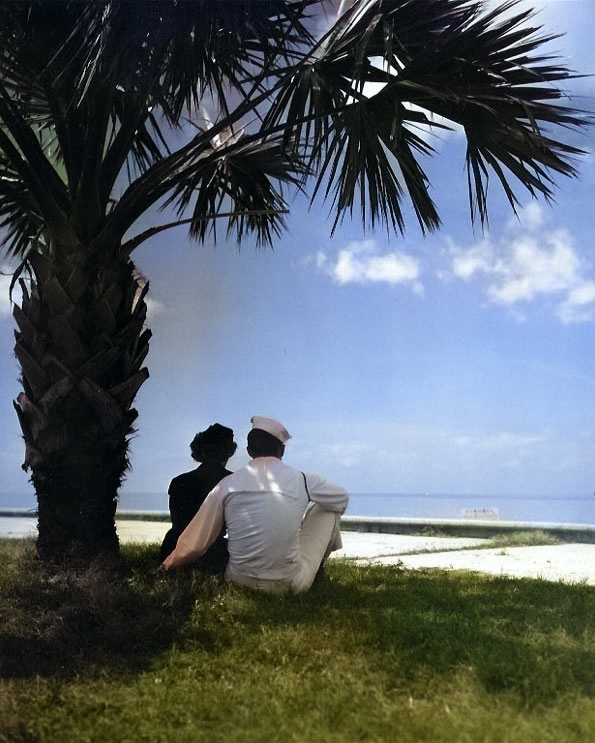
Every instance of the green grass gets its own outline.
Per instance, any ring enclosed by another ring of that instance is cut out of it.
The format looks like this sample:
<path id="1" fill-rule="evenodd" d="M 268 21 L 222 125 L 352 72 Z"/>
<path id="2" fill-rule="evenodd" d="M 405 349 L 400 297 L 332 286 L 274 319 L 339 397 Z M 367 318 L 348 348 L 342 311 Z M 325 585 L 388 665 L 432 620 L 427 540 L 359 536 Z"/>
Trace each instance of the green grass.
<path id="1" fill-rule="evenodd" d="M 440 551 L 454 551 L 486 549 L 533 546 L 551 546 L 561 544 L 560 538 L 543 530 L 524 530 L 505 532 L 493 537 L 484 539 L 479 543 L 466 547 L 453 546 L 445 550 L 440 549 Z M 449 537 L 442 530 L 431 527 L 425 527 L 418 536 L 435 537 Z M 426 553 L 439 550 L 437 548 L 419 550 L 419 553 Z"/>
<path id="2" fill-rule="evenodd" d="M 538 546 L 548 546 L 560 544 L 561 540 L 556 536 L 541 530 L 524 530 L 507 533 L 504 533 L 490 539 L 483 545 L 488 548 L 507 547 Z"/>
<path id="3" fill-rule="evenodd" d="M 31 541 L 0 540 L 0 741 L 77 742 L 252 743 L 257 741 L 435 743 L 590 743 L 595 740 L 595 587 L 523 579 L 491 578 L 463 572 L 411 571 L 396 567 L 364 567 L 337 560 L 328 565 L 329 578 L 304 595 L 264 595 L 185 572 L 172 576 L 157 572 L 158 546 L 124 546 L 125 575 L 99 568 L 51 575 L 35 564 Z"/>

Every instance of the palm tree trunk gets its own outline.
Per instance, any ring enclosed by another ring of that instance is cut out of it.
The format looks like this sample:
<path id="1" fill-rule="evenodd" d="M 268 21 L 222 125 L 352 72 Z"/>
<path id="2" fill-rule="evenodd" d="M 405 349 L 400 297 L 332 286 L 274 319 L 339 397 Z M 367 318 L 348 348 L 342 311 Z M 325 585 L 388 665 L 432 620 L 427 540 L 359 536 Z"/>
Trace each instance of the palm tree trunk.
<path id="1" fill-rule="evenodd" d="M 30 471 L 38 502 L 38 555 L 46 562 L 88 561 L 99 555 L 118 555 L 119 546 L 114 522 L 118 491 L 128 466 L 128 441 L 137 412 L 131 407 L 134 397 L 149 373 L 142 365 L 148 351 L 150 331 L 145 328 L 147 283 L 135 272 L 132 262 L 116 253 L 109 264 L 97 263 L 100 252 L 79 250 L 60 263 L 39 252 L 31 252 L 25 263 L 32 282 L 21 279 L 22 306 L 15 305 L 13 313 L 17 325 L 15 354 L 21 366 L 23 391 L 14 402 L 26 445 L 24 469 Z"/>

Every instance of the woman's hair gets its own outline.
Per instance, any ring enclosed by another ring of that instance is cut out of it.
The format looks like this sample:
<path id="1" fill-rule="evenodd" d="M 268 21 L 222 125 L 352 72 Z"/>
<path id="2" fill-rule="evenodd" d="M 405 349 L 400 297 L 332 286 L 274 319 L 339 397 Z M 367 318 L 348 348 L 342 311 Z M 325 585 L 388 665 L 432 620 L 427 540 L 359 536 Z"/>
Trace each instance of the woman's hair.
<path id="1" fill-rule="evenodd" d="M 225 462 L 235 453 L 237 446 L 233 439 L 233 430 L 217 423 L 212 425 L 206 430 L 196 434 L 190 445 L 192 459 L 198 462 L 212 461 Z"/>

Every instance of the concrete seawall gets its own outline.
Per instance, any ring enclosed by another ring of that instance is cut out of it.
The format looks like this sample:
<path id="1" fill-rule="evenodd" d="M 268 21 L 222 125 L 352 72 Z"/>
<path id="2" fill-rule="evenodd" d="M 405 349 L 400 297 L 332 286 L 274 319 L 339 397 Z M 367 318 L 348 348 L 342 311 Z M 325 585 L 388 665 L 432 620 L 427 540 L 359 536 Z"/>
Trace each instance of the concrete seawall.
<path id="1" fill-rule="evenodd" d="M 410 535 L 424 534 L 430 536 L 487 538 L 523 531 L 543 531 L 564 542 L 595 544 L 595 526 L 579 524 L 560 524 L 545 522 L 514 522 L 491 520 L 462 519 L 458 520 L 366 517 L 350 516 L 342 517 L 341 526 L 342 530 L 349 531 Z"/>

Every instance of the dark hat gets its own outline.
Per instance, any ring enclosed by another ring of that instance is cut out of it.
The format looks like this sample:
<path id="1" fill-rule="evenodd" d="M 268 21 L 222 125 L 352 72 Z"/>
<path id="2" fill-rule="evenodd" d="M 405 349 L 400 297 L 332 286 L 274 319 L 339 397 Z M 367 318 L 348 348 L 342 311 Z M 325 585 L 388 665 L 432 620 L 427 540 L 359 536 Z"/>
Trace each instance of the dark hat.
<path id="1" fill-rule="evenodd" d="M 233 430 L 218 423 L 215 423 L 210 426 L 204 431 L 196 435 L 200 437 L 201 443 L 218 446 L 227 444 L 233 442 Z"/>
<path id="2" fill-rule="evenodd" d="M 204 431 L 197 433 L 190 445 L 191 453 L 192 457 L 197 461 L 205 461 L 209 459 L 219 459 L 223 458 L 227 459 L 233 455 L 237 447 L 233 437 L 233 430 L 220 424 L 216 423 Z"/>

